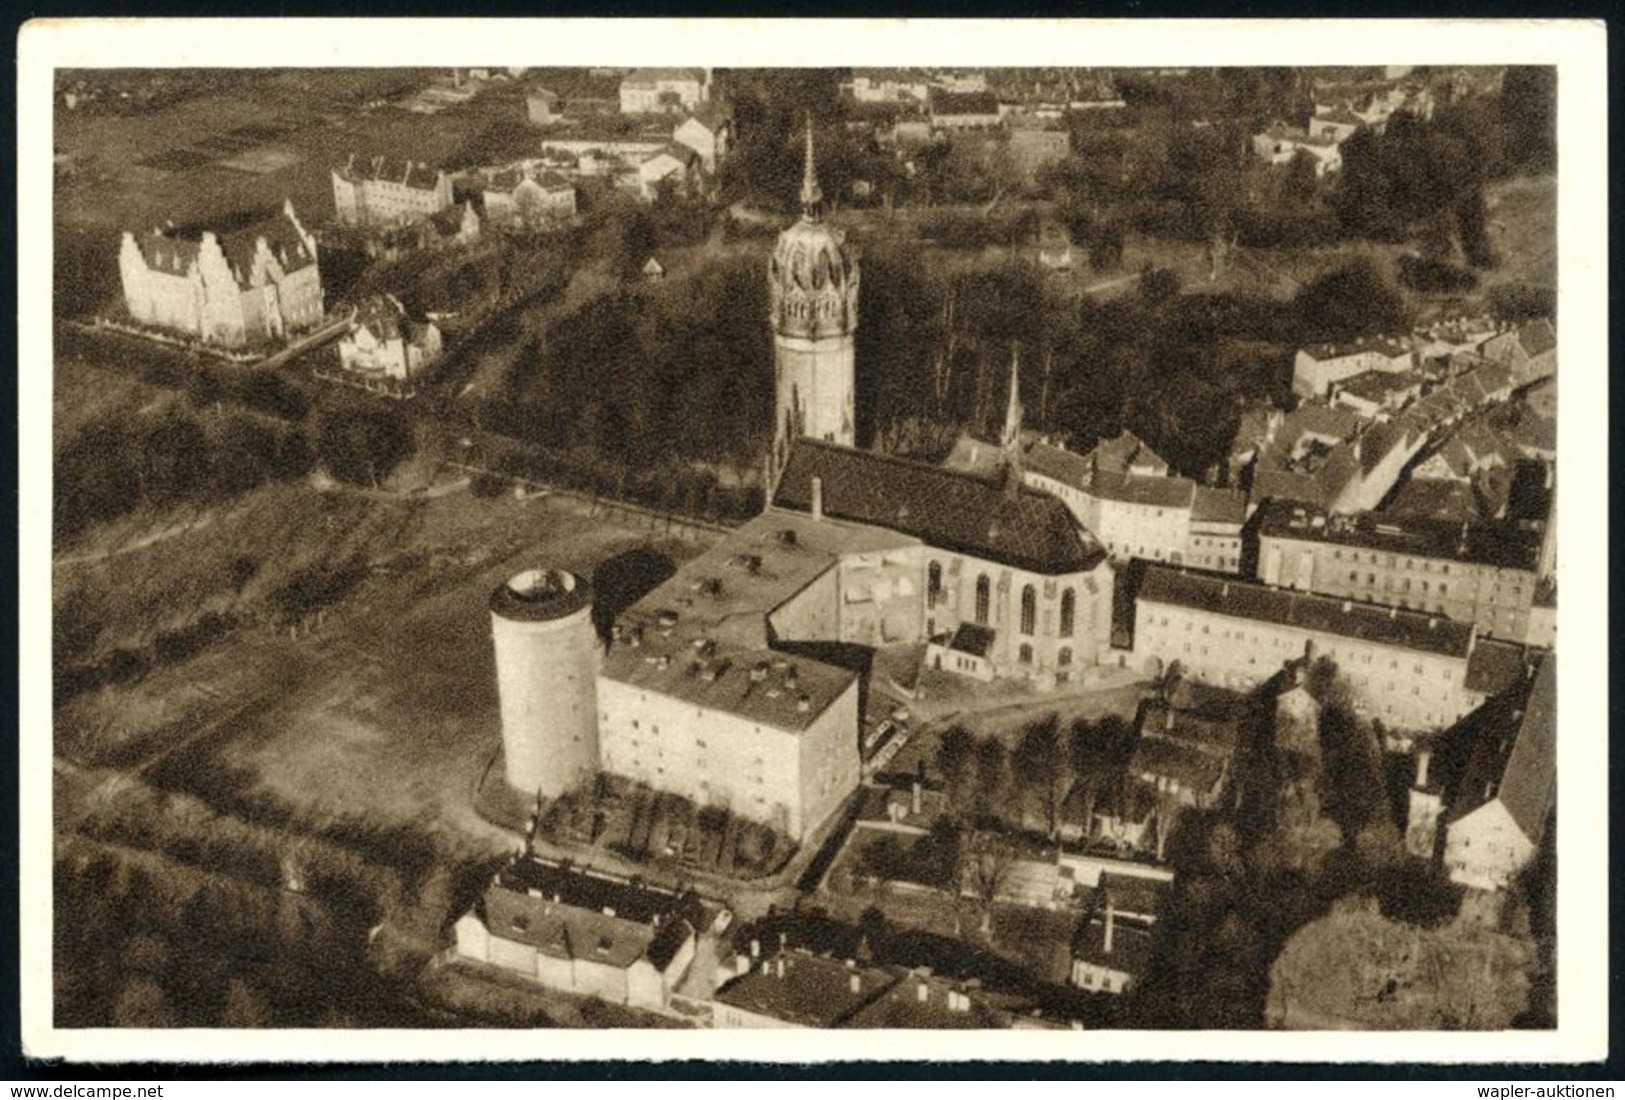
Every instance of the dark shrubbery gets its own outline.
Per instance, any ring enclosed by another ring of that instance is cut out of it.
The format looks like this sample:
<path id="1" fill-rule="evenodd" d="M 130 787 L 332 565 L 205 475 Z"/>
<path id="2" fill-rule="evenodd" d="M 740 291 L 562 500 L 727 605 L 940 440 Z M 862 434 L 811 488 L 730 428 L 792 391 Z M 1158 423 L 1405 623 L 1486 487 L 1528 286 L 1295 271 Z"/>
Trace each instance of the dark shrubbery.
<path id="1" fill-rule="evenodd" d="M 1399 279 L 1403 286 L 1425 293 L 1448 294 L 1467 293 L 1477 288 L 1479 281 L 1475 272 L 1441 259 L 1430 258 L 1415 254 L 1405 254 L 1398 259 Z"/>

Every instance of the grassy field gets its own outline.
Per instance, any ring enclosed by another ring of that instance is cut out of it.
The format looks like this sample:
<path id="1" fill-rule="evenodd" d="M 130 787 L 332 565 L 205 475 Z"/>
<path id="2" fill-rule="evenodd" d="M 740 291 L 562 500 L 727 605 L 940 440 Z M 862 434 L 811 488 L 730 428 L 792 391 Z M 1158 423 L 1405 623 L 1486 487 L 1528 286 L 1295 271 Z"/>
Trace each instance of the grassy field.
<path id="1" fill-rule="evenodd" d="M 264 625 L 243 626 L 190 660 L 157 668 L 135 683 L 107 687 L 69 702 L 56 713 L 57 751 L 79 762 L 137 765 L 168 751 L 201 783 L 239 784 L 312 813 L 412 826 L 455 847 L 469 841 L 505 849 L 507 837 L 472 812 L 473 787 L 498 744 L 499 730 L 486 598 L 495 584 L 523 567 L 543 562 L 591 575 L 606 559 L 640 548 L 680 558 L 698 549 L 586 514 L 586 506 L 565 498 L 477 500 L 462 493 L 425 500 L 395 500 L 282 485 L 258 490 L 209 524 L 103 561 L 59 569 L 53 596 L 59 609 L 84 600 L 114 633 L 138 631 L 154 616 L 179 614 L 179 608 L 216 598 L 231 560 L 255 552 L 260 567 L 237 601 L 251 607 L 304 562 L 361 555 L 369 567 L 365 578 L 312 632 L 295 637 Z"/>

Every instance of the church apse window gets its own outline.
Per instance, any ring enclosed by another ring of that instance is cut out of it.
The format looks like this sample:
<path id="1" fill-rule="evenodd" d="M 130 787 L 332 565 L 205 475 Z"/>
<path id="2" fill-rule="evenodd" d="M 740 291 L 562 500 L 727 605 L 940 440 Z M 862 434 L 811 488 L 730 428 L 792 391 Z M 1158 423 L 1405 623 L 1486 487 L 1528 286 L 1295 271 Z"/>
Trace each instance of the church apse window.
<path id="1" fill-rule="evenodd" d="M 928 565 L 927 584 L 927 603 L 929 607 L 936 607 L 941 598 L 942 570 L 940 562 L 932 561 Z"/>
<path id="2" fill-rule="evenodd" d="M 1027 585 L 1023 588 L 1021 600 L 1020 632 L 1029 636 L 1035 632 L 1036 607 L 1036 593 L 1033 585 Z"/>
<path id="3" fill-rule="evenodd" d="M 1059 632 L 1061 637 L 1072 637 L 1074 632 L 1075 612 L 1075 593 L 1073 589 L 1069 588 L 1064 590 L 1061 599 L 1059 619 Z"/>
<path id="4" fill-rule="evenodd" d="M 990 581 L 985 573 L 978 577 L 976 584 L 975 609 L 975 622 L 980 625 L 987 625 L 988 619 L 990 596 Z"/>

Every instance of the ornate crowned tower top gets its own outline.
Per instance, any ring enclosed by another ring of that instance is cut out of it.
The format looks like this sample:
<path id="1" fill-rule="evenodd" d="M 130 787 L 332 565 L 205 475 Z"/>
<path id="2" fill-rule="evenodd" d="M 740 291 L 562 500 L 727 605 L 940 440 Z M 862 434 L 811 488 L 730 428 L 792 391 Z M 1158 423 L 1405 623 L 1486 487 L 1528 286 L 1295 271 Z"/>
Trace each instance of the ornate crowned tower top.
<path id="1" fill-rule="evenodd" d="M 845 242 L 845 233 L 823 222 L 823 195 L 816 176 L 812 122 L 808 116 L 804 173 L 800 195 L 802 210 L 800 219 L 781 233 L 769 264 L 770 322 L 776 335 L 811 339 L 852 334 L 857 327 L 858 261 L 852 249 Z"/>

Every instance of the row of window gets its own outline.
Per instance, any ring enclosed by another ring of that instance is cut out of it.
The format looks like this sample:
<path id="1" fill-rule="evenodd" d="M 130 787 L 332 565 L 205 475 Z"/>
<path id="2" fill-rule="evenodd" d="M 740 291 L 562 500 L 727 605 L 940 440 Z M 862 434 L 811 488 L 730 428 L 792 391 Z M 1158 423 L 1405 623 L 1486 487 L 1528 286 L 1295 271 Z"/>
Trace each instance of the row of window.
<path id="1" fill-rule="evenodd" d="M 1037 594 L 1034 585 L 1028 584 L 1022 588 L 1019 631 L 1023 634 L 1032 636 L 1036 631 Z M 985 573 L 977 577 L 975 592 L 974 623 L 987 626 L 991 605 L 991 580 Z M 1070 587 L 1062 591 L 1059 618 L 1059 637 L 1072 637 L 1075 630 L 1076 597 L 1074 589 Z M 928 607 L 936 607 L 942 598 L 942 572 L 940 562 L 933 561 L 928 564 L 927 589 Z"/>

